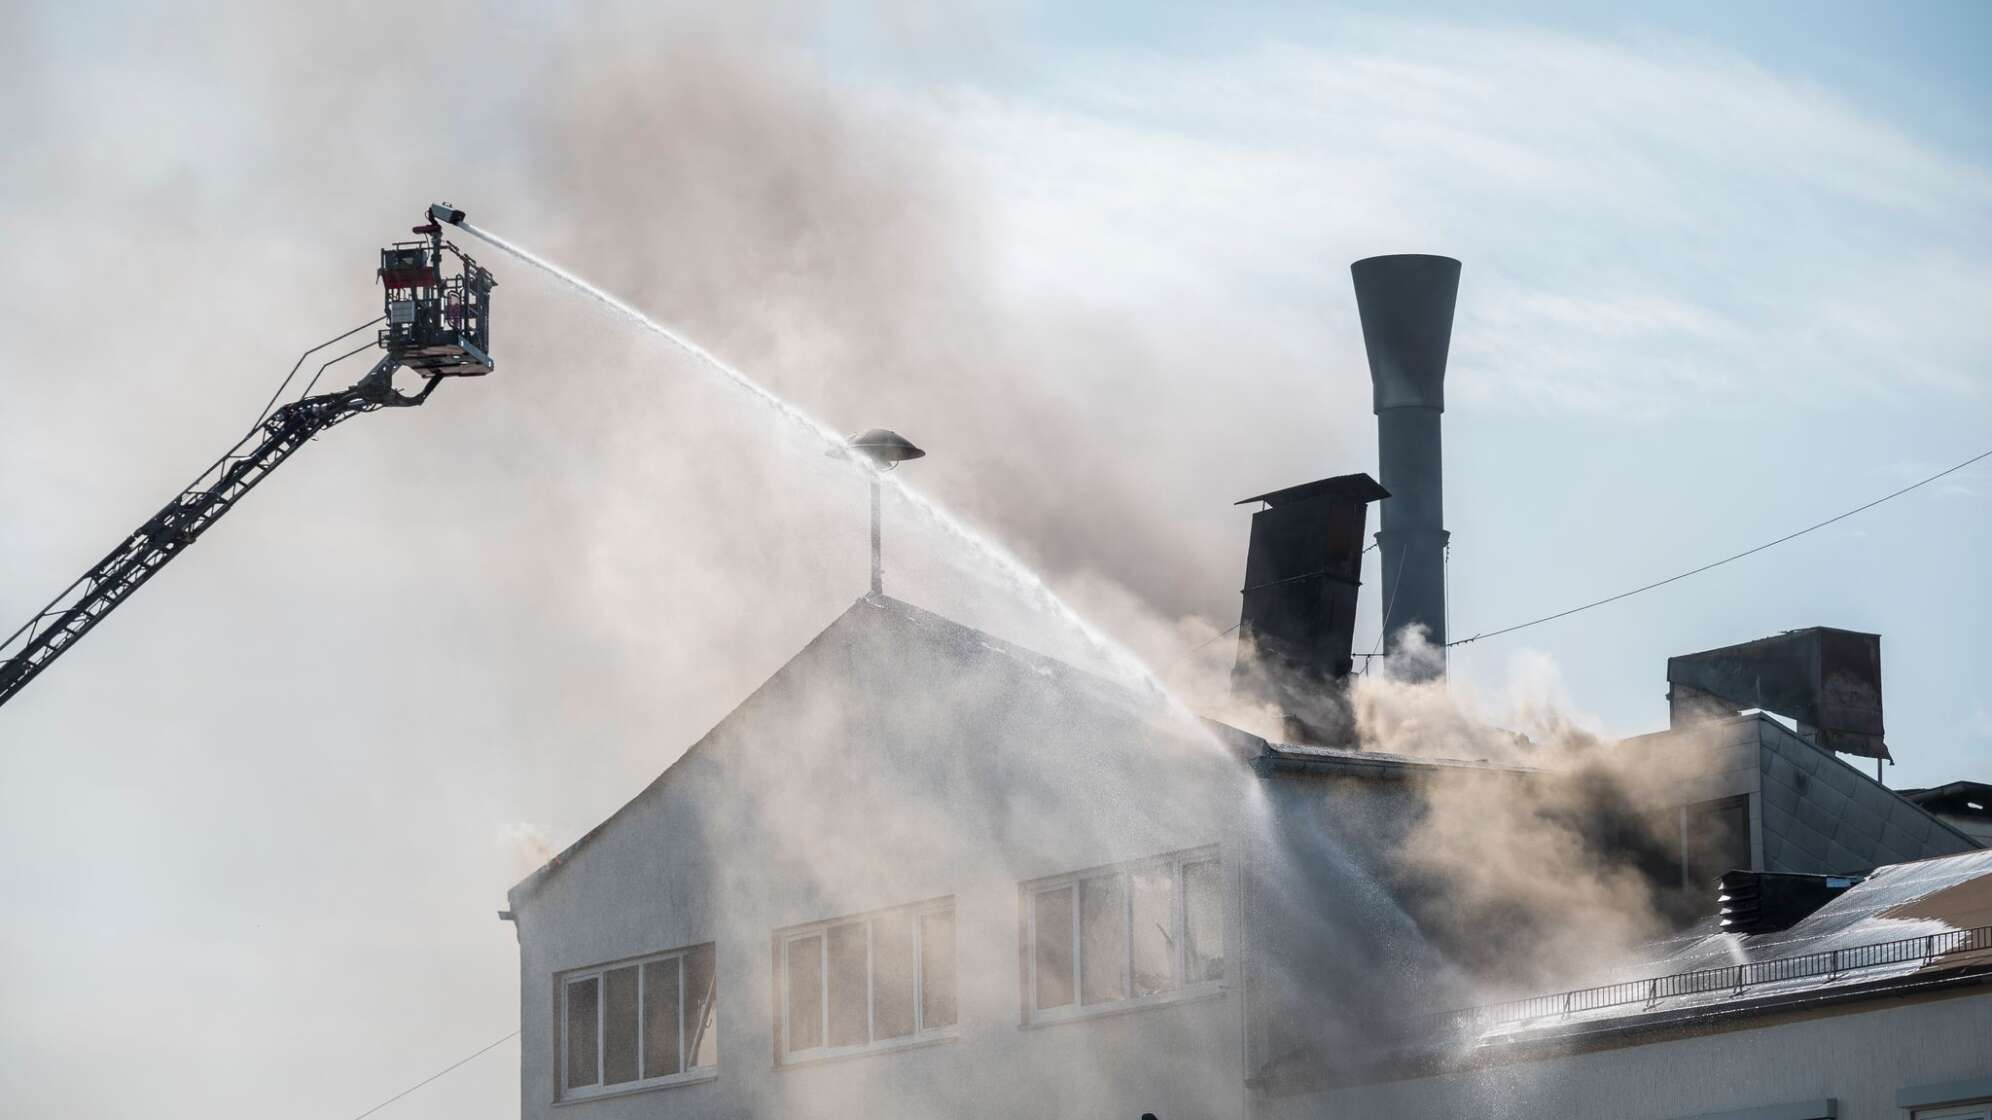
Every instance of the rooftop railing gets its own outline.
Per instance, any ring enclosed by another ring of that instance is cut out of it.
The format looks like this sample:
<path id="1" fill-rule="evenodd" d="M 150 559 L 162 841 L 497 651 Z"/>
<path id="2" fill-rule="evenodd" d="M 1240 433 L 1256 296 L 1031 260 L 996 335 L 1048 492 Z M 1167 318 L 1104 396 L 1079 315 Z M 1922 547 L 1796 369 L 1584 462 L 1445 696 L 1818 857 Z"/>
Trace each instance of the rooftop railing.
<path id="1" fill-rule="evenodd" d="M 1738 995 L 1755 986 L 1821 977 L 1830 979 L 1861 970 L 1915 962 L 1933 965 L 1945 958 L 1992 951 L 1992 925 L 1912 938 L 1712 968 L 1526 998 L 1442 1013 L 1436 1017 L 1440 1031 L 1474 1035 L 1508 1024 L 1548 1018 L 1560 1019 L 1600 1009 L 1628 1006 L 1654 1007 L 1671 998 L 1714 993 Z"/>

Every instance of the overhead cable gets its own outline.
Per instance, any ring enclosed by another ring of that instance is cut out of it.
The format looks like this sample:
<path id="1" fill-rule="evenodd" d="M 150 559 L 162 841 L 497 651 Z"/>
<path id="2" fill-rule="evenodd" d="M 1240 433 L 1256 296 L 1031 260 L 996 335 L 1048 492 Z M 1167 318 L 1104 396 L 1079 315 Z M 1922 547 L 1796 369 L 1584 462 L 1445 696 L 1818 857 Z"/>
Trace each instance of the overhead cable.
<path id="1" fill-rule="evenodd" d="M 1735 554 L 1636 588 L 1535 619 L 1447 643 L 1448 648 L 1508 634 L 1556 620 L 1640 594 L 1750 556 L 1836 523 L 1922 487 L 1992 456 L 1992 450 L 1988 450 L 1895 491 L 1817 523 Z"/>
<path id="2" fill-rule="evenodd" d="M 516 1030 L 485 1046 L 417 1083 L 357 1115 L 351 1120 L 361 1120 L 372 1115 L 500 1045 L 518 1036 L 521 1032 Z"/>

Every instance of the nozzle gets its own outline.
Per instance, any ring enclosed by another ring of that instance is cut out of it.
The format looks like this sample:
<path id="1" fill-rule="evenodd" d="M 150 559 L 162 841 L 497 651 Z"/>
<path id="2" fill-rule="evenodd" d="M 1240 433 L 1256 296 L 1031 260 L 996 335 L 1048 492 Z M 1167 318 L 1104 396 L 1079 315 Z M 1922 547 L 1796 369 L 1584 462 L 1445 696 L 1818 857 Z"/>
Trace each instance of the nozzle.
<path id="1" fill-rule="evenodd" d="M 451 225 L 458 225 L 466 218 L 466 212 L 447 203 L 434 203 L 428 209 L 428 213 L 432 219 Z"/>

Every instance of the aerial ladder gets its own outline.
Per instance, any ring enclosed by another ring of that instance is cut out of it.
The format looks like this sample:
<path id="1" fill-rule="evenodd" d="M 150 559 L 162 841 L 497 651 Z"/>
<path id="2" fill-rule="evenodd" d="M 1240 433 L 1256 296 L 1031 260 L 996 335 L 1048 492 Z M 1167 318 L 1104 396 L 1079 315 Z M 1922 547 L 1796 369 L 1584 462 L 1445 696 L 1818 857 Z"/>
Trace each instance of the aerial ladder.
<path id="1" fill-rule="evenodd" d="M 0 645 L 0 705 L 4 705 L 168 563 L 182 553 L 283 462 L 314 437 L 355 416 L 387 408 L 415 407 L 425 403 L 445 379 L 490 374 L 489 313 L 494 278 L 443 234 L 443 226 L 461 224 L 465 213 L 443 202 L 428 207 L 426 223 L 411 230 L 423 238 L 382 248 L 377 276 L 384 289 L 383 317 L 340 338 L 380 323 L 374 341 L 342 357 L 378 346 L 384 353 L 367 374 L 343 390 L 312 395 L 309 383 L 298 399 L 267 411 L 243 438 L 162 509 L 147 520 Z M 395 374 L 405 367 L 422 378 L 419 389 L 405 391 L 394 384 Z"/>

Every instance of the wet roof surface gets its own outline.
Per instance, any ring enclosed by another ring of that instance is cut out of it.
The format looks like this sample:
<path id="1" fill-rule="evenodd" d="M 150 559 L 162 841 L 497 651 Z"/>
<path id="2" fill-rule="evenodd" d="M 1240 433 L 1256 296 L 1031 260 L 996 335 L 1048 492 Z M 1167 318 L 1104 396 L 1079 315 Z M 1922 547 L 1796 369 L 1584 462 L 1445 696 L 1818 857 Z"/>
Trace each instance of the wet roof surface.
<path id="1" fill-rule="evenodd" d="M 1819 910 L 1786 930 L 1749 936 L 1697 930 L 1663 945 L 1670 952 L 1648 959 L 1617 983 L 1469 1009 L 1453 1015 L 1453 1026 L 1484 1042 L 1661 1015 L 1724 1014 L 1748 1005 L 1831 994 L 1897 980 L 1940 979 L 1946 974 L 1982 980 L 1992 963 L 1992 849 L 1883 867 Z"/>
<path id="2" fill-rule="evenodd" d="M 1748 936 L 1715 934 L 1658 963 L 1673 972 L 1738 962 L 1723 942 L 1739 942 L 1744 959 L 1751 961 L 1840 949 L 1945 931 L 1992 925 L 1992 849 L 1882 867 L 1816 912 L 1783 931 Z"/>

